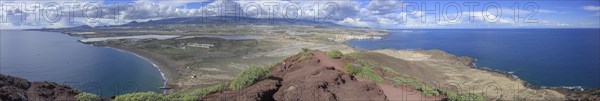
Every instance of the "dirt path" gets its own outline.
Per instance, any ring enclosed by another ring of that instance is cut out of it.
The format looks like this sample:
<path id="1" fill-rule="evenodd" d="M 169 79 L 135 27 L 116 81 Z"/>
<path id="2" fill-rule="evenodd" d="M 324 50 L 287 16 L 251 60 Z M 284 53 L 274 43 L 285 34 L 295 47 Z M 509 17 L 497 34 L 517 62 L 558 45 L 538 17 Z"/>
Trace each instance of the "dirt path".
<path id="1" fill-rule="evenodd" d="M 342 59 L 333 59 L 328 56 L 327 55 L 325 52 L 315 52 L 315 56 L 314 57 L 320 60 L 321 60 L 321 64 L 327 66 L 333 66 L 335 69 L 340 70 L 345 72 L 344 67 L 343 69 L 344 63 Z"/>

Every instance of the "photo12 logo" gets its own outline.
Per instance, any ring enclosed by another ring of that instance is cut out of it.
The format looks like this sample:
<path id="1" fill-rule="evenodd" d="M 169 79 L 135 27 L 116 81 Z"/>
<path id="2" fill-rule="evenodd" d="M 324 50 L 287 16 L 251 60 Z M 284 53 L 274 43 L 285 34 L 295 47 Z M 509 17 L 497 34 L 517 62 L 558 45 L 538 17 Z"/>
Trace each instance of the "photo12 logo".
<path id="1" fill-rule="evenodd" d="M 456 23 L 463 22 L 474 23 L 478 23 L 477 20 L 483 21 L 488 23 L 492 23 L 512 21 L 515 23 L 538 23 L 539 19 L 535 18 L 535 16 L 539 11 L 540 9 L 537 3 L 533 2 L 512 2 L 512 4 L 506 5 L 502 5 L 502 3 L 496 2 L 404 2 L 403 5 L 401 16 L 404 23 L 411 20 L 418 20 L 423 23 L 436 22 L 443 22 Z M 409 19 L 411 18 L 417 18 L 415 19 Z"/>
<path id="2" fill-rule="evenodd" d="M 6 23 L 9 21 L 17 21 L 23 23 L 55 23 L 63 21 L 67 21 L 72 23 L 78 20 L 84 21 L 88 23 L 102 23 L 102 21 L 106 21 L 111 20 L 117 23 L 122 22 L 126 22 L 126 19 L 130 18 L 136 15 L 139 8 L 136 2 L 116 2 L 108 4 L 104 4 L 100 2 L 70 2 L 48 1 L 44 2 L 40 1 L 7 1 L 5 2 L 1 2 L 0 5 L 1 12 L 0 12 L 2 23 Z"/>
<path id="3" fill-rule="evenodd" d="M 175 1 L 166 1 L 148 2 L 144 1 L 128 2 L 121 1 L 87 2 L 45 1 L 6 1 L 0 2 L 0 6 L 1 23 L 13 23 L 17 24 L 28 23 L 77 23 L 101 25 L 103 24 L 107 25 L 122 24 L 134 21 L 143 21 L 182 17 L 202 17 L 204 22 L 211 20 L 207 17 L 220 17 L 223 19 L 229 19 L 237 17 L 269 19 L 274 20 L 281 19 L 290 21 L 303 20 L 310 20 L 318 22 L 335 22 L 344 20 L 348 18 L 360 18 L 364 20 L 374 20 L 378 16 L 393 16 L 400 15 L 392 19 L 400 22 L 401 24 L 409 22 L 432 23 L 505 23 L 509 22 L 514 23 L 536 23 L 540 21 L 535 16 L 541 10 L 537 3 L 533 2 L 501 2 L 487 1 L 477 2 L 467 1 L 463 2 L 433 1 L 397 1 L 402 3 L 396 7 L 385 7 L 376 9 L 391 9 L 392 14 L 380 15 L 369 15 L 369 10 L 361 9 L 359 4 L 354 1 L 309 1 L 231 1 L 209 2 L 197 2 L 185 4 L 179 4 Z"/>
<path id="4" fill-rule="evenodd" d="M 0 4 L 1 23 L 6 23 L 60 23 L 64 21 L 71 23 L 102 23 L 113 24 L 126 23 L 132 21 L 143 21 L 168 18 L 187 17 L 220 17 L 224 18 L 231 17 L 240 17 L 270 19 L 278 19 L 291 20 L 308 19 L 316 21 L 328 21 L 331 19 L 340 19 L 340 15 L 345 15 L 342 13 L 338 13 L 339 7 L 336 2 L 318 1 L 296 2 L 270 1 L 254 1 L 222 2 L 199 2 L 200 7 L 192 7 L 176 5 L 163 4 L 161 3 L 170 1 L 148 2 L 141 1 L 135 2 L 109 1 L 105 2 L 76 2 L 54 1 L 3 1 Z"/>

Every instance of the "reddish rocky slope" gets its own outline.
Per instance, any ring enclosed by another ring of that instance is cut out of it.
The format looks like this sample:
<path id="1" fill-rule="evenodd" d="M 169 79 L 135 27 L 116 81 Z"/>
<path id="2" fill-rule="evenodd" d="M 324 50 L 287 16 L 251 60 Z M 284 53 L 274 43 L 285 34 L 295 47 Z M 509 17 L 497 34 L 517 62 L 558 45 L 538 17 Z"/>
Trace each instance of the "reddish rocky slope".
<path id="1" fill-rule="evenodd" d="M 26 80 L 21 78 L 8 76 L 0 74 L 0 100 L 5 101 L 54 101 L 52 100 L 61 101 L 76 101 L 75 97 L 79 92 L 67 86 L 51 82 L 30 82 Z"/>
<path id="2" fill-rule="evenodd" d="M 291 57 L 284 60 L 286 64 L 285 69 L 283 63 L 280 63 L 271 68 L 271 71 L 268 77 L 257 82 L 251 86 L 240 90 L 230 90 L 222 91 L 210 94 L 203 99 L 209 101 L 220 100 L 302 100 L 387 100 L 387 98 L 382 90 L 376 83 L 368 81 L 359 81 L 356 77 L 345 72 L 340 69 L 343 63 L 344 59 L 332 59 L 326 56 L 324 52 L 318 51 L 310 51 L 304 54 L 302 53 Z"/>

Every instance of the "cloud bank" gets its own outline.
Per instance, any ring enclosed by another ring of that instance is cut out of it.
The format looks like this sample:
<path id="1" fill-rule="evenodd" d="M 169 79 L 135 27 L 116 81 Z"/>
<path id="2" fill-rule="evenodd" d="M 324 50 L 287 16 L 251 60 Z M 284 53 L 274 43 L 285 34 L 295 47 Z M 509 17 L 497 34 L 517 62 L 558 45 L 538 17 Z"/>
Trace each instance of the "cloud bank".
<path id="1" fill-rule="evenodd" d="M 124 24 L 133 21 L 143 22 L 144 21 L 183 17 L 235 16 L 258 18 L 277 18 L 311 20 L 319 22 L 330 22 L 349 26 L 379 28 L 510 28 L 533 27 L 590 27 L 588 26 L 576 26 L 576 24 L 537 18 L 546 14 L 564 14 L 565 11 L 542 9 L 537 4 L 524 2 L 516 9 L 511 9 L 506 3 L 488 2 L 431 2 L 409 1 L 383 0 L 364 1 L 346 0 L 323 1 L 299 0 L 270 0 L 266 1 L 248 0 L 176 0 L 172 1 L 154 0 L 139 0 L 137 1 L 2 1 L 0 29 L 48 28 L 57 28 L 78 26 L 82 25 L 97 26 Z M 600 16 L 600 6 L 584 6 L 580 9 L 596 13 L 595 16 Z M 600 24 L 593 24 L 595 28 Z"/>

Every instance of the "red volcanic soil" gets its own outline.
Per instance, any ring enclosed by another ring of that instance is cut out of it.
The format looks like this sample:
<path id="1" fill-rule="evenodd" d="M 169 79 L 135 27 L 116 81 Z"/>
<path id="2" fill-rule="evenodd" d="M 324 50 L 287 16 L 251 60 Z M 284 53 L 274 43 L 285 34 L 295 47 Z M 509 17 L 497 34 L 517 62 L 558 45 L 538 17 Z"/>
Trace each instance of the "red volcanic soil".
<path id="1" fill-rule="evenodd" d="M 56 100 L 57 101 L 76 101 L 75 97 L 79 92 L 65 85 L 58 84 L 53 82 L 30 82 L 26 80 L 21 78 L 8 76 L 0 74 L 0 101 L 52 101 Z"/>
<path id="2" fill-rule="evenodd" d="M 295 55 L 284 60 L 285 64 L 279 63 L 272 68 L 268 77 L 258 81 L 251 86 L 240 90 L 229 90 L 221 91 L 209 94 L 202 99 L 209 101 L 218 100 L 292 100 L 361 100 L 359 101 L 368 100 L 442 100 L 438 97 L 426 97 L 414 88 L 406 87 L 397 87 L 393 86 L 387 82 L 379 84 L 369 80 L 349 74 L 343 70 L 344 64 L 353 62 L 353 60 L 348 58 L 343 57 L 339 59 L 333 59 L 327 56 L 326 52 L 318 51 L 311 51 Z M 378 72 L 383 73 L 379 68 Z"/>

